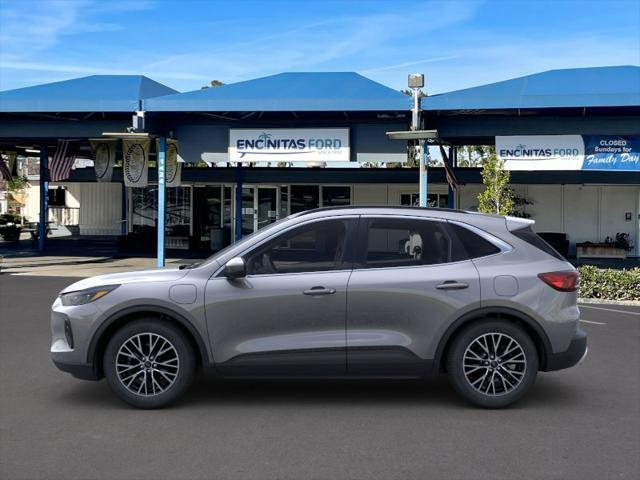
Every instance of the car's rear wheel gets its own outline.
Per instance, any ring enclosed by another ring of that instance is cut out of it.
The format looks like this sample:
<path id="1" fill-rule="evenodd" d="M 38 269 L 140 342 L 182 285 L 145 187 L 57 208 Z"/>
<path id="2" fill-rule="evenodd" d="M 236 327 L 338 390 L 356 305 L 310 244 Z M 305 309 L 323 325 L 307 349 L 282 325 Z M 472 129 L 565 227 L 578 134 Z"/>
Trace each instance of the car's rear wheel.
<path id="1" fill-rule="evenodd" d="M 104 371 L 108 384 L 117 396 L 129 404 L 139 408 L 157 408 L 166 406 L 183 394 L 193 380 L 195 369 L 194 353 L 188 339 L 183 332 L 170 323 L 161 319 L 147 318 L 131 322 L 116 332 L 107 345 L 104 357 Z"/>
<path id="2" fill-rule="evenodd" d="M 473 404 L 486 408 L 501 408 L 519 400 L 534 384 L 538 369 L 538 356 L 536 348 L 531 339 L 524 330 L 512 323 L 505 321 L 488 319 L 474 324 L 460 332 L 453 341 L 447 359 L 447 369 L 450 380 L 455 390 Z"/>

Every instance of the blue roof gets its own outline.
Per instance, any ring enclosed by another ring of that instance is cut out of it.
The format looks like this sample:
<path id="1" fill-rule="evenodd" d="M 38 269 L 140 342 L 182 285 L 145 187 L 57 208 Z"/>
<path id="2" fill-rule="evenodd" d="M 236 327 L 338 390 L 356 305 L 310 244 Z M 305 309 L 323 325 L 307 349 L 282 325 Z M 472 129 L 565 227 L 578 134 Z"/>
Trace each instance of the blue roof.
<path id="1" fill-rule="evenodd" d="M 156 96 L 173 94 L 177 91 L 144 76 L 138 75 L 95 75 L 80 78 L 22 88 L 0 92 L 0 112 L 131 112 L 138 110 L 140 100 Z"/>
<path id="2" fill-rule="evenodd" d="M 151 111 L 228 112 L 237 111 L 381 111 L 411 110 L 410 98 L 398 91 L 373 81 L 354 72 L 298 72 L 279 74 L 222 86 L 150 99 L 144 102 L 145 110 Z"/>
<path id="3" fill-rule="evenodd" d="M 430 96 L 422 99 L 421 105 L 424 110 L 465 110 L 539 108 L 605 107 L 640 106 L 640 66 L 614 66 L 612 67 L 600 67 L 554 70 L 476 87 Z"/>

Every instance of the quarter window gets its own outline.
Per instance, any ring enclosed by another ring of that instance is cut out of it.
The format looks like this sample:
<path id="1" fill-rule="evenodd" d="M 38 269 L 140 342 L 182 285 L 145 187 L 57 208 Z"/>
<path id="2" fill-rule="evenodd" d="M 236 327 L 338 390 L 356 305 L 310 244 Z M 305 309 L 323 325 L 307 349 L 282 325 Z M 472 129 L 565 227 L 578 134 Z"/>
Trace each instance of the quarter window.
<path id="1" fill-rule="evenodd" d="M 449 223 L 448 228 L 453 232 L 453 236 L 457 237 L 459 243 L 456 242 L 455 246 L 460 248 L 454 248 L 452 253 L 453 261 L 458 261 L 473 258 L 477 258 L 494 254 L 500 252 L 499 248 L 490 242 L 481 237 L 467 228 L 455 224 Z"/>
<path id="2" fill-rule="evenodd" d="M 249 275 L 292 273 L 326 271 L 344 268 L 343 264 L 348 220 L 327 220 L 316 222 L 296 228 L 285 233 L 274 240 L 250 253 L 247 260 L 247 267 Z"/>
<path id="3" fill-rule="evenodd" d="M 387 219 L 373 219 L 369 220 L 366 236 L 365 258 L 363 259 L 364 267 L 369 268 L 377 268 L 439 264 L 449 262 L 451 258 L 452 242 L 446 228 L 446 223 L 427 220 L 392 218 Z"/>

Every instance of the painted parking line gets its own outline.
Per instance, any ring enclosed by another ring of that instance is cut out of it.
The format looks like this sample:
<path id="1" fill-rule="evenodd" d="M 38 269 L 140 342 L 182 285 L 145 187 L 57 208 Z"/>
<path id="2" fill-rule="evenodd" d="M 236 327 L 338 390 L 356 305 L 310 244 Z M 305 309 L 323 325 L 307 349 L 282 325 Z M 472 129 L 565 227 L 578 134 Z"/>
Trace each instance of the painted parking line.
<path id="1" fill-rule="evenodd" d="M 619 313 L 636 316 L 640 316 L 640 313 L 631 311 L 615 309 L 602 307 L 597 307 L 589 305 L 581 304 L 578 306 L 581 308 L 587 308 L 606 311 Z"/>
<path id="2" fill-rule="evenodd" d="M 598 325 L 606 325 L 606 323 L 602 322 L 593 321 L 580 319 L 579 321 L 581 322 Z"/>

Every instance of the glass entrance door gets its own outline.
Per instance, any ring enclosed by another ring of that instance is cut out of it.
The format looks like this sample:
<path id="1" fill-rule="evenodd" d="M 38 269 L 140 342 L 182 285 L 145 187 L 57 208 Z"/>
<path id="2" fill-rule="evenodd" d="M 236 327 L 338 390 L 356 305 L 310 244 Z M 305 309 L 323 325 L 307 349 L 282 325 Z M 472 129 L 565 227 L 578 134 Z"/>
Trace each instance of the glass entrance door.
<path id="1" fill-rule="evenodd" d="M 279 205 L 279 187 L 275 186 L 243 186 L 242 191 L 242 206 L 241 204 L 242 232 L 243 236 L 248 235 L 274 222 L 278 219 Z"/>
<path id="2" fill-rule="evenodd" d="M 278 196 L 278 187 L 256 187 L 257 192 L 256 201 L 256 208 L 257 212 L 255 229 L 257 230 L 266 226 L 276 221 L 277 219 L 279 209 L 277 204 Z"/>

